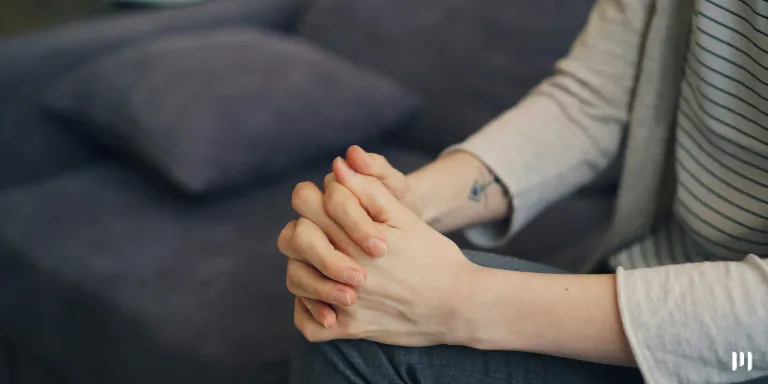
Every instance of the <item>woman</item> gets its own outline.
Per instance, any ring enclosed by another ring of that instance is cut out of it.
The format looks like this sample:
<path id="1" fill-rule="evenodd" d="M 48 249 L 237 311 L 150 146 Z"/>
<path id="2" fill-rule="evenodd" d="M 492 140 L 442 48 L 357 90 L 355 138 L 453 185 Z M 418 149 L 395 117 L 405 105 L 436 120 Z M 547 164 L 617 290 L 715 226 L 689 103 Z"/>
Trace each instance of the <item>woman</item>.
<path id="1" fill-rule="evenodd" d="M 763 2 L 743 0 L 599 0 L 589 22 L 553 76 L 543 82 L 527 98 L 461 144 L 447 150 L 437 161 L 405 177 L 379 157 L 354 146 L 334 164 L 323 191 L 308 183 L 298 185 L 292 201 L 302 219 L 288 224 L 278 240 L 281 251 L 289 257 L 287 287 L 297 296 L 295 320 L 302 333 L 315 344 L 294 363 L 293 382 L 549 383 L 645 380 L 650 383 L 730 383 L 768 375 L 768 263 L 755 255 L 768 255 L 768 93 L 768 13 Z M 625 143 L 616 217 L 599 255 L 617 273 L 598 275 L 571 275 L 501 256 L 463 253 L 439 232 L 469 226 L 468 236 L 483 246 L 504 242 L 547 206 L 598 177 Z M 745 361 L 732 358 L 737 351 L 747 351 Z"/>

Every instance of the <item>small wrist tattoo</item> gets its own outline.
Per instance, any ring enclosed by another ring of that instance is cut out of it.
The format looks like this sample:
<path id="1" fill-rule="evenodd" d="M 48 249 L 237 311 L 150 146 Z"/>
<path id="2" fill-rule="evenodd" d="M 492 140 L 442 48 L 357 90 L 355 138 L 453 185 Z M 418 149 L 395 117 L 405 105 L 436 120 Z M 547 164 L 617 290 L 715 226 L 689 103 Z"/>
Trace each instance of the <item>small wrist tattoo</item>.
<path id="1" fill-rule="evenodd" d="M 476 180 L 472 186 L 469 194 L 469 198 L 471 201 L 478 202 L 485 201 L 486 193 L 487 189 L 496 184 L 501 185 L 501 181 L 498 176 L 494 175 L 491 181 L 484 181 L 481 179 Z"/>

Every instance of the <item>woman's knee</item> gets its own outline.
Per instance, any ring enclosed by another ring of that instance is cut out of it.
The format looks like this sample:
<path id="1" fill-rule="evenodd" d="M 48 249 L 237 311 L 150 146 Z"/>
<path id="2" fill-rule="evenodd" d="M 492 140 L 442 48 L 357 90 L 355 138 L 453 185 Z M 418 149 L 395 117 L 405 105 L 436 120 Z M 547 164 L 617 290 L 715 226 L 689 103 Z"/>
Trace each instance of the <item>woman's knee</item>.
<path id="1" fill-rule="evenodd" d="M 392 362 L 383 349 L 388 347 L 373 342 L 362 340 L 338 340 L 324 343 L 308 343 L 294 357 L 291 365 L 290 382 L 297 384 L 334 383 L 360 382 L 381 383 L 397 383 L 398 377 L 393 369 Z"/>

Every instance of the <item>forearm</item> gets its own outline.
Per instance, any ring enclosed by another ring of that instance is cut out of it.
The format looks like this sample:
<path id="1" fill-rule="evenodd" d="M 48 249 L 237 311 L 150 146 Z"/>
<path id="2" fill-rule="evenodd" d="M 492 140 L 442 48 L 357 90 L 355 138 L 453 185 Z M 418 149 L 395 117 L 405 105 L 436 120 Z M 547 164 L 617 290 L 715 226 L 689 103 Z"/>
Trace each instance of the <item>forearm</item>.
<path id="1" fill-rule="evenodd" d="M 447 232 L 478 223 L 502 219 L 509 214 L 510 204 L 504 188 L 486 166 L 472 154 L 462 151 L 455 151 L 406 176 L 414 198 L 419 199 L 415 204 L 422 207 L 422 218 L 438 231 Z"/>
<path id="2" fill-rule="evenodd" d="M 495 350 L 513 350 L 545 354 L 615 365 L 636 365 L 622 326 L 617 301 L 615 275 L 570 275 L 538 274 L 483 268 L 479 268 L 470 280 L 472 296 L 458 304 L 458 334 L 463 336 L 456 343 L 480 349 Z"/>

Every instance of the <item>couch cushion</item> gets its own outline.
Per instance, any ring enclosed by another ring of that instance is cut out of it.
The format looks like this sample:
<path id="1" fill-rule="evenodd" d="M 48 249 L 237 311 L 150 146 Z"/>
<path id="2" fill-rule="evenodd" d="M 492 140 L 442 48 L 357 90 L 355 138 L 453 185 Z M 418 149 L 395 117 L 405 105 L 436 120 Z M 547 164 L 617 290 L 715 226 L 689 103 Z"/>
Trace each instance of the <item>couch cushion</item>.
<path id="1" fill-rule="evenodd" d="M 461 140 L 507 108 L 511 107 L 538 82 L 550 73 L 556 59 L 564 55 L 585 21 L 593 0 L 354 0 L 314 0 L 299 22 L 299 33 L 322 46 L 365 66 L 378 69 L 413 90 L 422 92 L 427 103 L 417 127 L 408 131 L 408 137 L 437 151 Z"/>
<path id="2" fill-rule="evenodd" d="M 293 23 L 297 5 L 305 0 L 220 0 L 174 10 L 147 12 L 139 12 L 101 17 L 0 41 L 0 190 L 16 185 L 46 178 L 61 171 L 74 168 L 91 162 L 98 157 L 93 148 L 61 128 L 61 124 L 40 113 L 40 94 L 63 74 L 101 55 L 135 42 L 168 34 L 244 25 L 257 25 L 265 27 L 284 29 Z M 55 6 L 52 2 L 40 6 Z M 62 3 L 61 7 L 71 7 Z"/>
<path id="3" fill-rule="evenodd" d="M 119 164 L 105 164 L 62 175 L 39 185 L 24 187 L 0 195 L 0 328 L 15 344 L 26 346 L 67 376 L 68 382 L 110 384 L 146 382 L 171 383 L 272 383 L 284 376 L 288 357 L 298 336 L 292 325 L 292 300 L 284 286 L 285 260 L 276 248 L 276 239 L 283 226 L 294 217 L 289 199 L 296 183 L 308 179 L 319 183 L 330 168 L 331 156 L 313 170 L 286 176 L 281 182 L 245 193 L 222 195 L 205 202 L 181 199 Z M 429 158 L 403 151 L 382 150 L 396 167 L 408 171 L 426 163 Z"/>
<path id="4" fill-rule="evenodd" d="M 158 170 L 172 182 L 191 194 L 199 194 L 236 185 L 276 173 L 328 151 L 377 137 L 411 115 L 417 105 L 417 99 L 390 80 L 357 67 L 298 40 L 256 29 L 240 28 L 174 36 L 128 48 L 84 67 L 53 86 L 47 98 L 47 105 L 57 113 L 84 121 L 82 128 L 94 136 L 125 149 Z"/>

